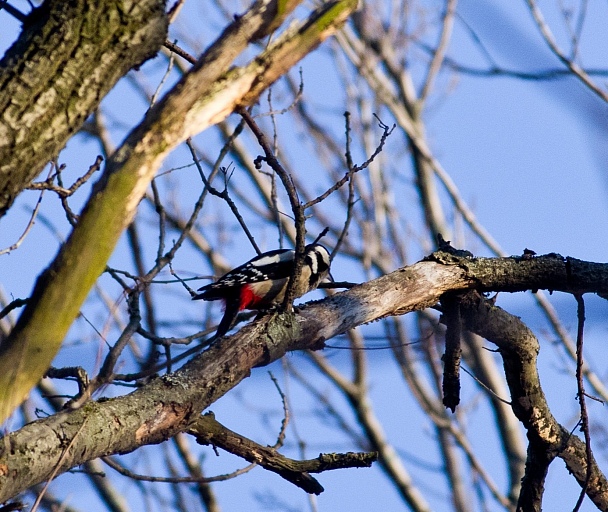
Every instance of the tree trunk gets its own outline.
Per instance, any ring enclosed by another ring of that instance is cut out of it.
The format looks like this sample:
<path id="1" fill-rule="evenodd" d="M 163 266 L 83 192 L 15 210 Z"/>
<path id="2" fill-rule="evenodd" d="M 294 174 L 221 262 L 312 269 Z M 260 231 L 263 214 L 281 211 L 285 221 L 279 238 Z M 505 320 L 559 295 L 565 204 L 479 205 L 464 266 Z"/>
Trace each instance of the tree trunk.
<path id="1" fill-rule="evenodd" d="M 104 97 L 129 70 L 155 55 L 166 38 L 168 24 L 164 0 L 144 0 L 133 2 L 118 0 L 78 1 L 49 0 L 32 12 L 25 22 L 22 33 L 0 62 L 0 216 L 4 215 L 18 194 L 40 173 L 43 168 L 64 146 L 69 138 L 78 130 Z"/>

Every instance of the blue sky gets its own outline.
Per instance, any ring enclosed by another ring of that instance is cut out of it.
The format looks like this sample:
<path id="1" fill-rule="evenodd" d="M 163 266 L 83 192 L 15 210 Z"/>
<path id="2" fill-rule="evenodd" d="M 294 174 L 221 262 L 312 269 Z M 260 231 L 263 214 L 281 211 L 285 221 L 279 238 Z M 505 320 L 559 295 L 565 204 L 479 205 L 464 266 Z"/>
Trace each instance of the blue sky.
<path id="1" fill-rule="evenodd" d="M 427 132 L 431 147 L 481 222 L 509 254 L 520 254 L 525 246 L 540 253 L 554 252 L 598 262 L 606 261 L 608 231 L 606 222 L 608 175 L 608 107 L 572 78 L 545 82 L 522 81 L 512 78 L 443 75 L 437 86 L 439 91 L 426 115 Z M 437 463 L 430 422 L 423 417 L 415 404 L 404 397 L 396 368 L 385 353 L 369 355 L 373 402 L 391 439 L 405 456 L 410 472 L 436 511 L 448 510 L 444 485 L 438 477 L 435 489 L 431 472 Z M 492 1 L 460 0 L 458 13 L 479 36 L 497 64 L 520 72 L 559 68 L 559 63 L 544 47 L 523 1 L 502 0 Z M 279 399 L 265 369 L 255 369 L 253 375 L 211 408 L 225 425 L 264 443 L 272 443 L 281 420 Z M 17 253 L 0 257 L 0 285 L 7 296 L 27 297 L 35 278 L 58 248 L 58 240 L 45 223 L 47 217 L 67 234 L 67 226 L 55 201 L 49 194 L 33 230 Z M 317 499 L 319 511 L 402 510 L 402 504 L 379 470 L 342 470 L 318 477 L 327 491 Z M 558 350 L 551 346 L 546 321 L 539 316 L 529 295 L 500 296 L 499 305 L 524 319 L 541 338 L 541 377 L 550 402 L 559 420 L 571 426 L 576 408 L 574 378 L 560 379 L 565 371 Z M 307 499 L 301 491 L 258 468 L 248 475 L 214 486 L 224 511 L 268 509 L 260 495 L 269 490 L 288 504 L 288 510 L 308 510 Z M 319 451 L 356 449 L 332 428 L 316 420 L 320 407 L 293 384 L 295 421 L 302 436 L 310 443 L 306 455 L 313 458 Z M 337 82 L 322 52 L 308 56 L 302 64 L 307 94 L 321 107 L 318 115 L 339 118 L 344 107 L 338 102 Z M 608 11 L 591 2 L 582 48 L 586 66 L 608 68 L 606 54 Z M 597 357 L 592 361 L 600 376 L 606 376 L 606 360 L 601 355 L 607 329 L 605 300 L 589 299 L 587 347 Z M 573 507 L 578 491 L 559 460 L 550 467 L 544 510 L 557 510 Z M 37 200 L 35 192 L 24 192 L 0 225 L 0 248 L 12 244 L 27 222 L 27 211 Z M 106 100 L 117 121 L 134 122 L 146 109 L 125 79 Z M 481 68 L 487 64 L 462 23 L 457 21 L 448 55 L 462 64 Z M 99 149 L 83 137 L 76 137 L 61 155 L 74 177 L 89 165 Z M 496 440 L 487 437 L 486 420 L 490 412 L 481 406 L 471 417 L 469 427 L 488 462 L 495 456 Z M 59 357 L 58 363 L 67 364 L 85 360 L 91 369 L 95 367 L 98 344 L 71 347 Z M 575 303 L 572 297 L 556 294 L 553 300 L 571 333 L 576 332 Z M 92 495 L 73 491 L 71 476 L 65 475 L 57 484 L 57 492 L 72 496 L 71 503 L 85 508 Z M 3 51 L 18 32 L 18 25 L 0 10 L 0 47 Z M 221 473 L 242 465 L 223 452 L 218 459 L 208 451 L 209 473 Z M 71 334 L 71 339 L 93 337 L 80 319 Z M 288 362 L 304 370 L 310 369 L 303 355 L 287 355 Z M 279 361 L 269 368 L 286 386 L 288 378 Z M 185 258 L 178 262 L 183 271 L 196 272 L 198 261 Z M 463 395 L 468 398 L 475 394 L 475 384 L 463 375 Z M 594 404 L 591 411 L 598 422 L 605 421 L 605 410 Z M 329 355 L 340 368 L 347 355 L 336 350 Z M 116 124 L 113 136 L 116 144 L 129 127 Z M 303 140 L 301 158 L 307 157 L 315 142 Z M 547 9 L 546 16 L 554 28 L 560 26 L 556 13 Z M 402 142 L 397 134 L 390 142 L 387 150 L 396 151 Z M 184 160 L 176 153 L 164 167 L 178 166 Z M 187 298 L 169 308 L 167 316 L 176 315 Z M 163 64 L 150 62 L 145 69 L 162 73 Z M 490 254 L 475 242 L 468 248 L 481 255 Z M 112 259 L 119 261 L 126 255 L 123 242 Z M 346 271 L 333 270 L 335 279 L 349 279 Z M 415 448 L 428 446 L 428 458 L 421 457 Z M 293 431 L 286 448 L 296 454 Z M 193 10 L 189 21 L 193 26 L 202 14 Z M 398 386 L 400 401 L 396 404 L 391 389 Z M 410 191 L 402 196 L 413 202 L 417 197 Z M 203 135 L 203 141 L 214 141 L 213 133 Z M 248 258 L 233 257 L 235 266 Z M 338 123 L 333 128 L 338 135 L 344 130 Z M 201 47 L 211 38 L 201 34 Z M 83 193 L 74 204 L 87 199 Z M 268 414 L 255 414 L 267 407 Z M 581 510 L 594 510 L 586 503 Z M 504 478 L 499 469 L 495 479 Z"/>

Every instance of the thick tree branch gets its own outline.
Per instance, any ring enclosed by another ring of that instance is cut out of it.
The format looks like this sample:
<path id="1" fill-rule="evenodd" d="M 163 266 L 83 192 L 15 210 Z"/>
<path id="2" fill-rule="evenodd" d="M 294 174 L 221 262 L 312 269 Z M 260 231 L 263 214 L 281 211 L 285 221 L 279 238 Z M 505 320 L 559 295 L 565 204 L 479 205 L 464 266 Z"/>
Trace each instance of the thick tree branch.
<path id="1" fill-rule="evenodd" d="M 587 468 L 587 451 L 584 443 L 558 423 L 550 411 L 541 386 L 537 368 L 538 340 L 520 319 L 491 304 L 475 292 L 462 297 L 461 310 L 467 328 L 499 346 L 511 395 L 513 411 L 526 429 L 529 442 L 525 473 L 517 507 L 518 511 L 532 512 L 541 510 L 545 479 L 550 463 L 557 457 L 561 457 L 582 488 L 588 481 L 587 495 L 600 510 L 608 510 L 608 482 L 592 457 L 589 472 Z"/>
<path id="2" fill-rule="evenodd" d="M 434 253 L 430 258 L 323 300 L 297 308 L 295 314 L 270 315 L 243 328 L 235 335 L 221 340 L 173 374 L 159 378 L 129 395 L 103 402 L 91 403 L 76 411 L 60 414 L 32 423 L 5 437 L 0 446 L 0 502 L 33 485 L 48 478 L 64 450 L 86 420 L 84 429 L 63 461 L 59 473 L 88 460 L 111 454 L 130 452 L 143 445 L 158 443 L 186 429 L 207 407 L 249 375 L 252 368 L 267 364 L 283 356 L 287 351 L 321 347 L 324 341 L 362 324 L 388 316 L 401 314 L 435 305 L 448 290 L 517 291 L 531 287 L 567 291 L 608 292 L 608 265 L 563 258 L 552 255 L 526 260 L 519 258 L 457 258 L 446 253 Z M 492 332 L 466 326 L 509 348 L 512 338 L 497 338 L 498 334 L 505 337 L 513 322 L 511 315 L 506 321 Z M 514 408 L 526 426 L 541 426 L 541 418 L 525 408 L 527 402 L 520 403 L 514 393 Z M 578 447 L 571 437 L 563 456 L 574 473 Z M 589 494 L 598 480 L 603 484 L 603 478 L 597 470 L 592 476 Z M 566 435 L 561 431 L 550 428 L 551 433 L 560 436 Z M 509 376 L 517 369 L 507 368 Z"/>
<path id="3" fill-rule="evenodd" d="M 120 78 L 133 67 L 139 65 L 158 51 L 166 37 L 168 22 L 164 10 L 165 2 L 161 0 L 144 0 L 136 2 L 126 2 L 122 0 L 79 1 L 48 0 L 29 14 L 19 38 L 7 52 L 0 62 L 0 217 L 6 212 L 17 195 L 63 147 L 67 141 L 82 125 Z"/>

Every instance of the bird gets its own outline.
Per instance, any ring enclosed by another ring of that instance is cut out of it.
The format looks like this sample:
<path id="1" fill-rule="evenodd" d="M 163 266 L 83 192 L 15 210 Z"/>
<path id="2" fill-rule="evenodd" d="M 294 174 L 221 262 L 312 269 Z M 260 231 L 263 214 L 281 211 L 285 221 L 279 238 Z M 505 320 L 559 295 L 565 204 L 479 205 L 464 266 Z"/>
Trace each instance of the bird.
<path id="1" fill-rule="evenodd" d="M 240 310 L 266 310 L 283 302 L 290 278 L 293 274 L 295 258 L 295 251 L 290 249 L 279 249 L 262 253 L 240 266 L 233 269 L 212 283 L 201 287 L 191 299 L 209 301 L 220 300 L 224 301 L 224 314 L 214 337 L 219 338 L 225 335 L 233 326 Z M 299 297 L 317 288 L 324 279 L 333 280 L 330 273 L 330 253 L 322 244 L 312 243 L 305 247 L 302 269 L 296 285 L 294 298 Z"/>

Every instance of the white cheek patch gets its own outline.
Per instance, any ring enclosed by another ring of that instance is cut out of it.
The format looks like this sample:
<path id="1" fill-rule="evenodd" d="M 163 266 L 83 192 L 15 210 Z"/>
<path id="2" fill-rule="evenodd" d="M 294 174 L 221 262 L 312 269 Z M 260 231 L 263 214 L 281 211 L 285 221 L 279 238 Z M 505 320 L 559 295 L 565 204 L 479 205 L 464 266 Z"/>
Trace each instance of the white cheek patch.
<path id="1" fill-rule="evenodd" d="M 310 266 L 311 272 L 313 275 L 318 273 L 322 270 L 319 267 L 323 268 L 323 272 L 324 270 L 329 268 L 329 255 L 323 246 L 318 246 L 308 253 L 307 257 L 307 261 Z"/>
<path id="2" fill-rule="evenodd" d="M 311 266 L 311 272 L 314 274 L 316 274 L 318 270 L 318 260 L 316 257 L 312 257 L 310 258 Z"/>

